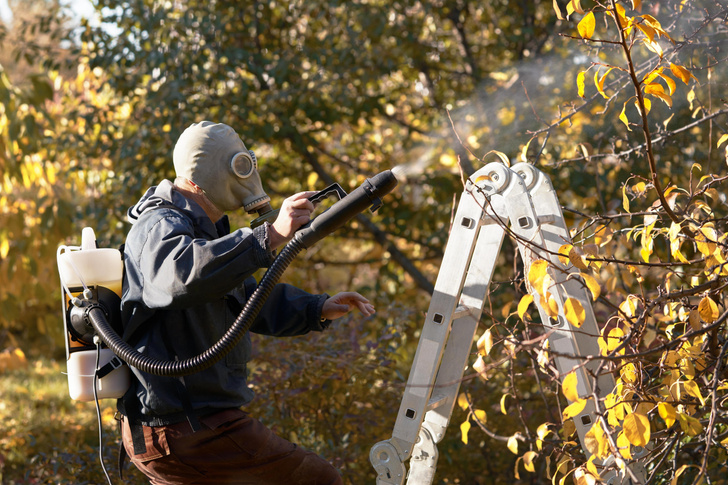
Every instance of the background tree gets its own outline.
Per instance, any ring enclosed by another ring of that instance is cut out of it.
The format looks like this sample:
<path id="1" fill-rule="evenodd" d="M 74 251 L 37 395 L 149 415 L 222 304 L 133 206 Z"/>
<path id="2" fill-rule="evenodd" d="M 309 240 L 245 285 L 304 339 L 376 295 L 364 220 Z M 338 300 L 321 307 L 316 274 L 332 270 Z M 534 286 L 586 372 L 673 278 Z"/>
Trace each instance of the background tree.
<path id="1" fill-rule="evenodd" d="M 178 134 L 192 122 L 210 118 L 233 125 L 260 158 L 263 180 L 276 203 L 297 190 L 320 189 L 334 180 L 351 190 L 369 175 L 398 165 L 406 167 L 407 178 L 376 215 L 364 215 L 301 256 L 285 277 L 315 292 L 353 286 L 373 297 L 380 312 L 375 318 L 341 325 L 311 340 L 260 340 L 252 382 L 259 396 L 255 412 L 290 437 L 336 461 L 352 484 L 372 481 L 367 448 L 391 433 L 391 410 L 397 407 L 448 232 L 454 196 L 462 191 L 462 179 L 488 160 L 492 149 L 531 162 L 551 176 L 575 238 L 571 259 L 601 284 L 596 311 L 606 330 L 604 369 L 616 372 L 623 386 L 603 408 L 608 423 L 647 419 L 656 444 L 649 467 L 653 481 L 692 482 L 699 474 L 714 480 L 725 471 L 724 354 L 723 250 L 724 202 L 721 171 L 725 141 L 725 4 L 706 1 L 636 3 L 418 1 L 372 2 L 177 2 L 96 0 L 105 27 L 85 23 L 78 42 L 69 44 L 75 69 L 64 70 L 57 51 L 29 56 L 35 72 L 47 72 L 34 83 L 4 81 L 0 88 L 0 148 L 3 177 L 0 234 L 0 299 L 4 346 L 24 348 L 32 357 L 51 347 L 63 359 L 53 252 L 60 241 L 78 242 L 80 226 L 93 225 L 103 246 L 120 245 L 126 231 L 125 211 L 148 186 L 172 176 L 171 151 Z M 438 476 L 442 483 L 534 483 L 576 476 L 586 459 L 560 415 L 564 405 L 547 349 L 538 345 L 541 325 L 516 309 L 526 287 L 513 245 L 508 243 L 500 259 L 483 325 L 492 342 L 480 350 L 488 381 L 469 372 L 454 422 L 473 422 L 467 446 L 455 426 L 442 444 Z M 0 452 L 13 457 L 12 470 L 21 470 L 22 457 L 35 454 L 38 470 L 64 466 L 58 456 L 26 439 L 27 453 L 8 454 L 13 445 L 0 440 Z M 600 442 L 599 453 L 620 453 Z M 249 219 L 241 215 L 233 222 L 243 226 Z"/>

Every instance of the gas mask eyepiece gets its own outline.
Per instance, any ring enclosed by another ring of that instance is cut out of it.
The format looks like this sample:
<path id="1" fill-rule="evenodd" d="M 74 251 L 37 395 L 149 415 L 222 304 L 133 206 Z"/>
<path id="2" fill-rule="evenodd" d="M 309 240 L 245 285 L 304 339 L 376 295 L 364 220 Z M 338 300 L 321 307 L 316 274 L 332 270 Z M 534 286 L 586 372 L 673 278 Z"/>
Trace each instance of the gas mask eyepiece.
<path id="1" fill-rule="evenodd" d="M 240 179 L 246 179 L 252 175 L 257 169 L 257 158 L 252 150 L 237 152 L 232 158 L 230 164 L 233 173 Z"/>

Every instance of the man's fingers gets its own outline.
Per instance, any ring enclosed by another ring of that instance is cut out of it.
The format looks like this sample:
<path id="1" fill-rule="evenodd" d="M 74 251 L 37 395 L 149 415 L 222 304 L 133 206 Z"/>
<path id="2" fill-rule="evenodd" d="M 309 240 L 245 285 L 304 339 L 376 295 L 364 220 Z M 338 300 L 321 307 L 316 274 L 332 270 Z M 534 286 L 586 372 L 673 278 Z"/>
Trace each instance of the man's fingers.
<path id="1" fill-rule="evenodd" d="M 362 314 L 369 316 L 373 315 L 375 313 L 375 309 L 374 306 L 367 302 L 363 302 L 359 301 L 355 303 L 357 307 L 358 307 Z"/>

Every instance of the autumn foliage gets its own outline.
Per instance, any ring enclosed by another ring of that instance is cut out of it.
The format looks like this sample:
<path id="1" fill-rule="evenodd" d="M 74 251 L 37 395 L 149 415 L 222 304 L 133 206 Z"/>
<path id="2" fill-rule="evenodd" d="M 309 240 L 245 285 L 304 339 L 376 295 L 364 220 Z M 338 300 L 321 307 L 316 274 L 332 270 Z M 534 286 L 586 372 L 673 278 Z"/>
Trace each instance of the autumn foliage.
<path id="1" fill-rule="evenodd" d="M 440 444 L 436 483 L 594 483 L 611 470 L 627 477 L 641 463 L 651 484 L 725 483 L 728 472 L 728 309 L 724 290 L 728 281 L 728 235 L 725 187 L 728 140 L 726 4 L 705 0 L 489 2 L 463 0 L 371 2 L 211 2 L 93 1 L 106 24 L 84 21 L 73 31 L 55 1 L 33 0 L 39 13 L 0 29 L 0 253 L 0 362 L 4 376 L 0 406 L 0 476 L 3 483 L 101 483 L 94 407 L 71 402 L 65 394 L 63 338 L 55 257 L 57 245 L 78 243 L 82 226 L 94 226 L 101 247 L 118 247 L 128 229 L 124 211 L 149 186 L 173 175 L 170 153 L 175 139 L 189 123 L 207 118 L 232 124 L 259 157 L 263 181 L 275 204 L 297 190 L 318 190 L 335 181 L 349 191 L 374 173 L 400 165 L 407 177 L 376 214 L 365 214 L 298 258 L 283 278 L 312 291 L 360 290 L 376 303 L 376 317 L 343 321 L 326 333 L 305 339 L 256 339 L 251 383 L 258 396 L 250 410 L 282 434 L 330 459 L 352 484 L 374 482 L 368 447 L 389 437 L 449 232 L 453 210 L 466 179 L 486 162 L 529 162 L 552 178 L 572 237 L 555 255 L 524 268 L 511 239 L 503 245 L 448 435 Z M 615 378 L 615 388 L 579 396 L 575 374 L 559 375 L 536 304 L 550 315 L 563 314 L 573 332 L 579 332 L 588 309 L 574 299 L 559 305 L 551 295 L 561 273 L 584 283 L 598 323 L 598 355 L 571 357 Z M 112 402 L 102 403 L 107 465 L 112 466 L 115 435 Z M 582 447 L 571 419 L 585 406 L 595 406 L 595 420 Z M 250 223 L 243 214 L 232 217 L 236 226 Z"/>

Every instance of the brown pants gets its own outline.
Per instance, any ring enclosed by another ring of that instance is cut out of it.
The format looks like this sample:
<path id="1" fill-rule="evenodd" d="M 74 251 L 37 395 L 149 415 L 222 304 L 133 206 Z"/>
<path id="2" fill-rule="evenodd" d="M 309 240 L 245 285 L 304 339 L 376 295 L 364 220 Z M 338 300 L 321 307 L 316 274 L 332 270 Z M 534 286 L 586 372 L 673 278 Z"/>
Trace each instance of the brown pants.
<path id="1" fill-rule="evenodd" d="M 133 464 L 149 478 L 153 485 L 229 484 L 286 485 L 343 485 L 342 478 L 334 467 L 317 455 L 279 437 L 259 421 L 239 409 L 229 409 L 200 419 L 202 429 L 194 433 L 186 421 L 174 425 L 155 427 L 143 427 L 147 451 L 134 456 L 130 428 L 127 420 L 123 420 L 122 431 L 123 444 Z"/>

